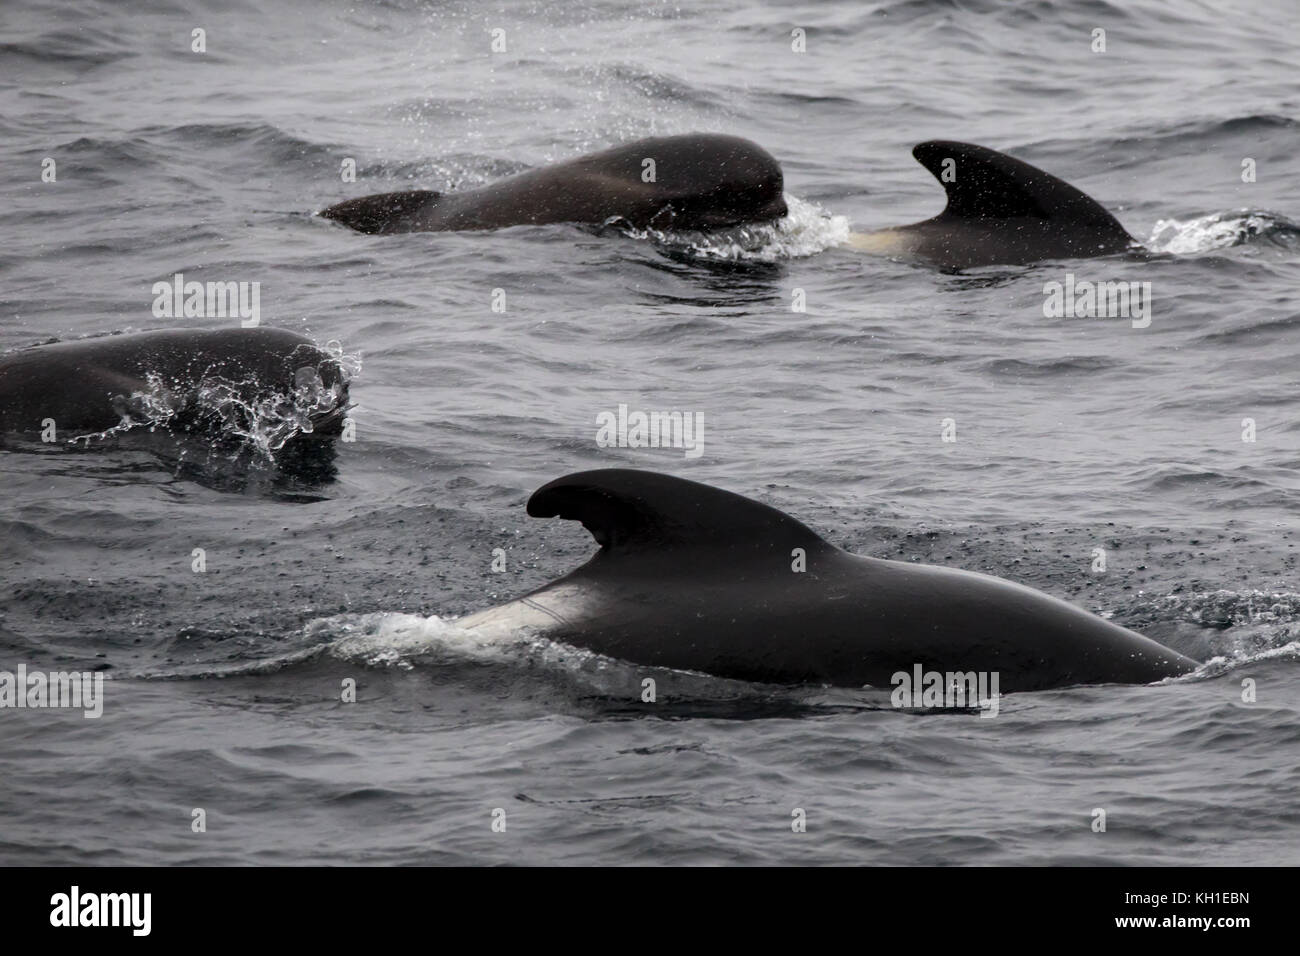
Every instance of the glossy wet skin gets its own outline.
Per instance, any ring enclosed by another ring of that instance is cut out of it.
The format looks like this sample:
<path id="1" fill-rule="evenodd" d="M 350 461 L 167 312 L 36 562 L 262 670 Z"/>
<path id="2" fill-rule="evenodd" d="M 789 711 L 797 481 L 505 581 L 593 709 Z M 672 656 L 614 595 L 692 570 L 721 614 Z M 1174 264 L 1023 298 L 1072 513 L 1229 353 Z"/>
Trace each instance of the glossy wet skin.
<path id="1" fill-rule="evenodd" d="M 986 147 L 952 141 L 930 141 L 914 147 L 913 156 L 937 178 L 947 193 L 948 204 L 942 213 L 924 221 L 851 236 L 850 245 L 868 252 L 920 259 L 948 271 L 992 265 L 1024 264 L 1051 259 L 1087 258 L 1116 254 L 1137 248 L 1137 244 L 1117 220 L 1096 201 L 1068 183 L 1025 162 Z"/>
<path id="2" fill-rule="evenodd" d="M 323 210 L 320 215 L 366 233 L 385 234 L 419 231 L 480 230 L 527 224 L 579 223 L 599 225 L 616 218 L 636 227 L 681 230 L 711 230 L 781 218 L 787 214 L 780 164 L 761 147 L 740 137 L 711 134 L 690 134 L 646 139 L 515 175 L 475 190 L 439 194 L 424 190 L 371 195 L 343 202 Z"/>
<path id="3" fill-rule="evenodd" d="M 19 350 L 0 356 L 0 433 L 37 434 L 48 417 L 62 430 L 100 431 L 120 424 L 122 400 L 148 387 L 148 375 L 159 375 L 168 390 L 181 397 L 206 377 L 235 383 L 252 392 L 292 392 L 299 368 L 314 368 L 327 388 L 342 382 L 342 372 L 336 361 L 303 336 L 278 328 L 213 330 L 170 330 L 98 337 Z M 346 404 L 346 383 L 340 407 Z"/>
<path id="4" fill-rule="evenodd" d="M 764 682 L 889 687 L 892 675 L 920 665 L 927 670 L 997 673 L 1004 693 L 1101 682 L 1144 683 L 1191 671 L 1196 662 L 1151 640 L 1058 599 L 1012 582 L 964 571 L 862 557 L 840 550 L 788 515 L 728 492 L 665 475 L 620 468 L 569 475 L 539 489 L 529 501 L 529 515 L 579 519 L 603 547 L 585 566 L 515 601 L 457 622 L 487 636 L 528 627 L 556 640 L 631 662 Z M 796 550 L 804 556 L 804 569 L 796 572 L 791 563 Z"/>
<path id="5" fill-rule="evenodd" d="M 576 223 L 601 224 L 617 219 L 639 228 L 707 231 L 778 219 L 787 215 L 781 167 L 767 151 L 743 138 L 713 134 L 689 134 L 646 139 L 509 177 L 479 189 L 443 194 L 422 190 L 376 194 L 348 200 L 323 210 L 320 214 L 364 233 L 387 234 L 420 231 L 479 230 L 526 224 Z M 867 252 L 921 259 L 949 271 L 992 265 L 1111 255 L 1137 247 L 1120 223 L 1096 201 L 1062 180 L 1014 157 L 974 144 L 937 140 L 916 145 L 912 155 L 937 177 L 948 195 L 946 210 L 929 220 L 850 236 L 849 245 Z"/>

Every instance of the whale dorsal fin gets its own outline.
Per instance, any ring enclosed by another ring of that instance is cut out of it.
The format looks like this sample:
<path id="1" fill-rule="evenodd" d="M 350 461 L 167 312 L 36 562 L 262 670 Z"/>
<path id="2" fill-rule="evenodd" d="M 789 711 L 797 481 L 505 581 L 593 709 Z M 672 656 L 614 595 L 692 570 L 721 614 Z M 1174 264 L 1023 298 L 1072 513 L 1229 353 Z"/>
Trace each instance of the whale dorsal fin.
<path id="1" fill-rule="evenodd" d="M 999 219 L 1027 217 L 1059 221 L 1112 235 L 1126 243 L 1131 241 L 1126 231 L 1105 208 L 1077 188 L 1027 163 L 986 147 L 952 141 L 934 140 L 914 146 L 913 156 L 941 182 L 949 201 L 939 219 Z"/>
<path id="2" fill-rule="evenodd" d="M 812 551 L 832 547 L 802 523 L 772 507 L 717 488 L 655 472 L 626 469 L 605 469 L 576 473 L 555 480 L 538 489 L 528 500 L 527 513 L 534 517 L 558 517 L 581 521 L 606 553 L 662 549 L 680 545 L 735 550 L 791 549 L 798 546 Z"/>
<path id="3" fill-rule="evenodd" d="M 385 233 L 390 222 L 399 221 L 432 205 L 441 197 L 441 193 L 430 190 L 411 190 L 370 195 L 347 200 L 326 208 L 319 213 L 321 217 L 331 219 L 365 234 Z"/>

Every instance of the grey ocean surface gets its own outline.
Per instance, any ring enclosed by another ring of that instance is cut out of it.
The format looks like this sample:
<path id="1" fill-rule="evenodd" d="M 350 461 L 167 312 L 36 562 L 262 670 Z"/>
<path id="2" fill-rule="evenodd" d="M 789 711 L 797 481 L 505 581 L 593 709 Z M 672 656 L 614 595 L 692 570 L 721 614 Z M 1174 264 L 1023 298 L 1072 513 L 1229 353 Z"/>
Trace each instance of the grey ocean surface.
<path id="1" fill-rule="evenodd" d="M 0 451 L 0 668 L 105 668 L 105 713 L 0 710 L 0 863 L 199 863 L 1300 864 L 1300 605 L 1296 516 L 1300 498 L 1300 192 L 1299 9 L 1277 2 L 830 2 L 791 9 L 776 3 L 83 2 L 7 0 L 0 17 L 0 347 L 209 320 L 155 320 L 151 285 L 174 277 L 261 282 L 261 321 L 337 342 L 355 363 L 356 442 L 339 443 L 333 480 L 213 480 L 136 446 Z M 572 470 L 647 467 L 722 486 L 780 507 L 853 552 L 990 572 L 1065 598 L 1209 663 L 1192 676 L 1158 685 L 1089 687 L 1004 697 L 998 718 L 894 711 L 885 692 L 766 687 L 643 668 L 536 640 L 481 646 L 447 623 L 569 572 L 596 548 L 580 526 L 525 517 L 528 493 Z M 793 212 L 786 226 L 721 237 L 644 237 L 565 226 L 370 238 L 312 215 L 342 198 L 401 188 L 455 189 L 641 136 L 711 130 L 751 137 L 781 160 Z M 909 151 L 932 137 L 983 143 L 1041 166 L 1092 194 L 1158 255 L 944 273 L 845 247 L 847 232 L 915 221 L 942 209 L 943 191 Z M 619 407 L 702 413 L 705 453 L 597 447 L 596 415 Z M 1151 282 L 1150 327 L 1121 318 L 1044 318 L 1044 283 L 1077 279 Z M 658 702 L 640 701 L 643 678 L 657 680 Z M 44 158 L 57 160 L 57 182 L 40 181 Z"/>

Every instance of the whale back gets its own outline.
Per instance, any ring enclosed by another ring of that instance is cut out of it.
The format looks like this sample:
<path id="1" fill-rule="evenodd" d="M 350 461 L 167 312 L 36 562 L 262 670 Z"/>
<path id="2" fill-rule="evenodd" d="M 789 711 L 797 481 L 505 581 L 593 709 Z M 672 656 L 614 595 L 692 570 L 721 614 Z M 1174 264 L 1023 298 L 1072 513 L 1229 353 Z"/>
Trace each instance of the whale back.
<path id="1" fill-rule="evenodd" d="M 135 393 L 147 390 L 150 376 L 179 398 L 202 382 L 231 382 L 248 401 L 264 395 L 292 393 L 303 369 L 311 369 L 338 398 L 320 420 L 334 427 L 348 400 L 348 381 L 338 361 L 306 337 L 284 329 L 261 327 L 217 330 L 176 329 L 99 336 L 21 349 L 0 356 L 0 432 L 38 432 L 44 419 L 54 419 L 60 428 L 104 430 L 122 422 L 121 403 Z"/>
<path id="2" fill-rule="evenodd" d="M 486 636 L 526 630 L 627 661 L 755 681 L 887 687 L 895 674 L 921 663 L 928 669 L 998 672 L 1004 691 L 1115 681 L 1148 682 L 1194 669 L 1195 661 L 1059 599 L 1016 583 L 956 569 L 861 557 L 832 546 L 795 519 L 768 506 L 716 488 L 653 472 L 612 469 L 572 474 L 541 487 L 528 501 L 528 515 L 579 520 L 602 546 L 594 558 L 571 573 L 506 604 L 468 616 L 457 624 Z"/>
<path id="3" fill-rule="evenodd" d="M 684 134 L 644 139 L 507 177 L 473 190 L 439 193 L 427 190 L 377 194 L 346 200 L 321 211 L 320 215 L 365 233 L 384 234 L 424 231 L 484 230 L 511 226 L 563 223 L 601 224 L 618 219 L 640 228 L 679 229 L 715 229 L 776 219 L 786 215 L 781 167 L 775 159 L 758 145 L 741 137 L 713 134 Z"/>

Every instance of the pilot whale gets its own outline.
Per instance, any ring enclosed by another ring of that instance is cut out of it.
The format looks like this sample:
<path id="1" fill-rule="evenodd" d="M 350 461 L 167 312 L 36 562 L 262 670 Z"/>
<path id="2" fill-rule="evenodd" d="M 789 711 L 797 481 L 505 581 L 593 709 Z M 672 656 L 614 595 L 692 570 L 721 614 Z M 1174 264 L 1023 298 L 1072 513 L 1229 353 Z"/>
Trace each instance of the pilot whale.
<path id="1" fill-rule="evenodd" d="M 260 327 L 211 330 L 167 330 L 99 336 L 21 349 L 0 355 L 0 434 L 35 435 L 45 432 L 50 422 L 60 439 L 132 424 L 165 424 L 169 430 L 199 432 L 219 423 L 221 403 L 299 400 L 298 410 L 316 435 L 336 435 L 349 402 L 346 376 L 336 359 L 302 335 L 283 329 Z M 207 388 L 206 401 L 200 401 L 199 390 Z"/>
<path id="2" fill-rule="evenodd" d="M 778 219 L 787 215 L 781 167 L 771 155 L 748 139 L 720 134 L 687 134 L 644 139 L 511 176 L 476 189 L 443 193 L 426 190 L 394 192 L 357 197 L 328 207 L 318 214 L 364 233 L 383 234 L 429 231 L 481 230 L 528 224 L 576 223 L 600 225 L 617 219 L 639 228 L 708 230 Z"/>
<path id="3" fill-rule="evenodd" d="M 780 219 L 788 214 L 781 166 L 769 153 L 750 140 L 728 135 L 697 133 L 645 139 L 512 176 L 477 189 L 445 193 L 423 190 L 383 193 L 347 200 L 326 208 L 318 214 L 364 233 L 385 234 L 423 231 L 482 230 L 525 224 L 626 222 L 634 227 L 683 230 L 713 230 Z M 935 139 L 914 146 L 913 156 L 940 181 L 948 195 L 945 211 L 927 221 L 850 235 L 847 245 L 866 252 L 921 259 L 948 271 L 998 264 L 1024 264 L 1049 259 L 1105 256 L 1141 247 L 1103 206 L 1070 184 L 1023 161 L 980 145 Z"/>
<path id="4" fill-rule="evenodd" d="M 943 184 L 948 202 L 942 213 L 925 221 L 871 232 L 851 234 L 847 244 L 862 251 L 922 259 L 947 271 L 991 265 L 1026 264 L 1041 260 L 1098 257 L 1141 248 L 1109 212 L 1077 188 L 1023 161 L 985 147 L 960 142 L 936 140 L 915 145 L 912 155 Z"/>
<path id="5" fill-rule="evenodd" d="M 609 469 L 572 474 L 543 485 L 527 502 L 528 515 L 578 520 L 601 547 L 585 565 L 518 600 L 459 619 L 457 625 L 488 639 L 524 630 L 637 664 L 705 672 L 721 677 L 775 683 L 889 687 L 895 674 L 926 671 L 999 674 L 1001 692 L 1030 691 L 1081 684 L 1152 682 L 1193 670 L 1196 662 L 1156 642 L 1026 586 L 973 572 L 856 556 L 830 544 L 797 520 L 767 505 L 703 484 L 648 471 Z"/>

